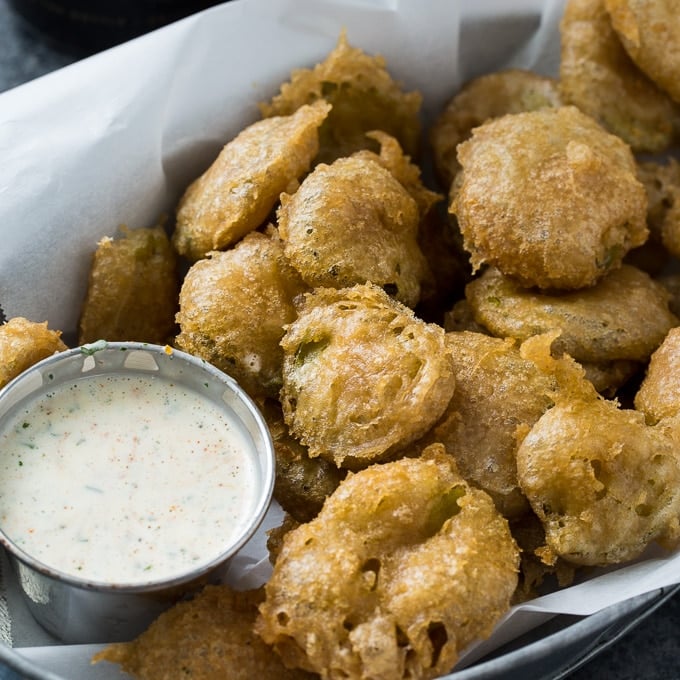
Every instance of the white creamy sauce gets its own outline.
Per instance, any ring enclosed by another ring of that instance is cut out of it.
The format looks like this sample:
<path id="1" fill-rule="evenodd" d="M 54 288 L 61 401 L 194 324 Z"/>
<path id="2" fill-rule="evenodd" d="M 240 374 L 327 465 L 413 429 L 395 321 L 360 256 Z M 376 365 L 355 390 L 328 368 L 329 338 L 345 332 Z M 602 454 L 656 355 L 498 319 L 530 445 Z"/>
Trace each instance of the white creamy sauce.
<path id="1" fill-rule="evenodd" d="M 10 540 L 49 567 L 88 580 L 132 585 L 179 575 L 216 559 L 242 530 L 254 508 L 257 467 L 241 425 L 204 396 L 189 389 L 137 374 L 84 377 L 57 387 L 47 395 L 24 405 L 0 433 L 0 525 Z"/>

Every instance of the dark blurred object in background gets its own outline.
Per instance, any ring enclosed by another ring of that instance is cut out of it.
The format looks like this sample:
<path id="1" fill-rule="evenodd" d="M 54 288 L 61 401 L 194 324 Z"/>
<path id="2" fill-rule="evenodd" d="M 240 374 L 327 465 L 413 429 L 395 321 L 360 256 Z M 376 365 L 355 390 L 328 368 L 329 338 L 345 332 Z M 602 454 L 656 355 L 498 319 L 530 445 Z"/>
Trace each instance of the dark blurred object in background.
<path id="1" fill-rule="evenodd" d="M 24 21 L 48 40 L 53 46 L 78 56 L 85 56 L 118 44 L 219 3 L 213 0 L 116 0 L 112 2 L 103 0 L 7 0 L 10 6 Z"/>

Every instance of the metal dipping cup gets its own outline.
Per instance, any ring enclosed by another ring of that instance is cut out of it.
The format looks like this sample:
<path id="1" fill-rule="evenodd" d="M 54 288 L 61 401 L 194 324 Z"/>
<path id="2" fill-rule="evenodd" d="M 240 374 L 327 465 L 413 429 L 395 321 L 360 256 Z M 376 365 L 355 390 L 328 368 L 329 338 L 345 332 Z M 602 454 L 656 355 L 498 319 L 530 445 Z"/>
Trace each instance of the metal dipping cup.
<path id="1" fill-rule="evenodd" d="M 154 379 L 180 385 L 207 396 L 241 425 L 251 446 L 257 472 L 257 497 L 252 514 L 245 523 L 240 534 L 227 544 L 218 556 L 179 576 L 164 580 L 150 580 L 132 585 L 89 581 L 66 574 L 39 561 L 13 543 L 0 527 L 0 541 L 7 551 L 29 609 L 36 620 L 49 632 L 63 642 L 72 644 L 112 642 L 129 640 L 144 631 L 157 616 L 181 598 L 208 583 L 219 582 L 226 571 L 230 559 L 257 531 L 270 505 L 273 493 L 275 461 L 272 441 L 264 419 L 254 403 L 234 380 L 205 361 L 171 348 L 143 343 L 101 341 L 56 354 L 34 365 L 0 390 L 0 432 L 4 429 L 6 419 L 26 401 L 52 389 L 61 382 L 67 382 L 83 377 L 116 373 L 153 375 Z"/>

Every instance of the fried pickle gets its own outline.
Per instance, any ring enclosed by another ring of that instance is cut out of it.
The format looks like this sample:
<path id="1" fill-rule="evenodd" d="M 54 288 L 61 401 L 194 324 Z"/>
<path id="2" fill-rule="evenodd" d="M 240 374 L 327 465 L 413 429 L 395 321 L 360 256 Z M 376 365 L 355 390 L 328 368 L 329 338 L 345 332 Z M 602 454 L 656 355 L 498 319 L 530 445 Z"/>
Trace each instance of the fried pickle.
<path id="1" fill-rule="evenodd" d="M 473 311 L 475 321 L 481 324 L 497 337 L 512 337 L 520 340 L 558 328 L 562 333 L 553 346 L 557 354 L 567 353 L 580 362 L 607 362 L 617 360 L 645 362 L 662 341 L 669 329 L 679 324 L 678 318 L 669 311 L 670 294 L 665 288 L 643 272 L 629 265 L 623 265 L 620 269 L 614 270 L 593 287 L 564 293 L 549 294 L 521 287 L 492 267 L 466 287 L 467 299 Z"/>
<path id="2" fill-rule="evenodd" d="M 284 257 L 283 246 L 272 228 L 267 234 L 256 232 L 248 235 L 232 249 L 221 252 L 215 251 L 208 257 L 193 264 L 188 271 L 181 287 L 177 320 L 180 331 L 174 342 L 178 348 L 203 358 L 237 379 L 251 396 L 262 395 L 277 397 L 282 383 L 281 372 L 283 353 L 279 345 L 284 326 L 295 318 L 294 297 L 306 290 L 305 285 Z"/>
<path id="3" fill-rule="evenodd" d="M 456 215 L 474 270 L 487 262 L 527 286 L 537 286 L 544 289 L 575 289 L 591 285 L 620 264 L 624 254 L 647 239 L 646 215 L 647 203 L 645 189 L 636 177 L 636 164 L 629 147 L 619 138 L 606 132 L 592 119 L 574 107 L 562 107 L 504 116 L 476 128 L 471 138 L 458 146 L 458 158 L 463 168 L 456 179 L 450 211 Z"/>
<path id="4" fill-rule="evenodd" d="M 305 296 L 298 310 L 298 316 L 287 328 L 281 343 L 284 351 L 283 384 L 281 395 L 284 417 L 292 435 L 308 448 L 310 457 L 321 456 L 348 468 L 359 468 L 394 455 L 424 434 L 442 414 L 452 396 L 455 386 L 452 351 L 441 327 L 421 321 L 406 307 L 389 297 L 383 290 L 371 283 L 346 289 L 317 289 Z"/>
<path id="5" fill-rule="evenodd" d="M 470 269 L 458 230 L 436 207 L 443 197 L 427 188 L 422 181 L 420 168 L 404 154 L 396 139 L 378 130 L 367 134 L 380 143 L 380 154 L 365 150 L 353 155 L 376 160 L 392 173 L 418 204 L 420 219 L 417 242 L 427 262 L 427 271 L 421 286 L 421 295 L 415 312 L 427 321 L 441 323 L 445 312 L 456 298 L 461 296 L 464 285 L 470 278 Z"/>
<path id="6" fill-rule="evenodd" d="M 451 459 L 438 444 L 418 458 L 404 458 L 395 462 L 374 465 L 345 479 L 315 519 L 285 534 L 255 629 L 266 642 L 273 645 L 286 664 L 317 672 L 324 678 L 434 678 L 450 670 L 463 649 L 474 640 L 486 637 L 500 616 L 506 612 L 517 583 L 518 551 L 507 525 L 484 492 L 471 488 L 457 473 Z"/>
<path id="7" fill-rule="evenodd" d="M 392 173 L 374 160 L 361 155 L 337 160 L 330 165 L 318 164 L 293 195 L 283 194 L 277 216 L 286 256 L 310 287 L 344 288 L 359 283 L 371 282 L 381 287 L 408 306 L 414 307 L 420 299 L 422 281 L 426 276 L 427 264 L 417 242 L 420 217 L 417 203 Z"/>
<path id="8" fill-rule="evenodd" d="M 246 128 L 224 147 L 217 158 L 207 170 L 188 187 L 178 204 L 173 244 L 179 253 L 192 261 L 205 257 L 208 252 L 226 248 L 263 224 L 278 201 L 280 193 L 289 189 L 309 170 L 312 160 L 318 152 L 318 129 L 328 114 L 329 104 L 320 101 L 312 105 L 304 106 L 286 116 L 277 116 L 256 122 Z"/>
<path id="9" fill-rule="evenodd" d="M 618 563 L 635 558 L 654 540 L 670 548 L 680 542 L 680 442 L 669 428 L 646 426 L 644 415 L 638 411 L 620 408 L 616 402 L 594 398 L 589 400 L 572 398 L 557 404 L 543 415 L 524 439 L 517 453 L 518 475 L 521 487 L 544 525 L 548 545 L 555 554 L 577 564 L 602 565 Z"/>
<path id="10" fill-rule="evenodd" d="M 122 670 L 141 680 L 174 680 L 179 677 L 195 680 L 297 680 L 311 680 L 316 676 L 300 670 L 292 670 L 285 667 L 278 656 L 252 630 L 258 611 L 257 607 L 264 597 L 263 589 L 248 591 L 235 591 L 226 586 L 207 586 L 192 599 L 178 604 L 159 616 L 150 627 L 133 641 L 109 645 L 94 656 L 93 663 L 106 661 L 120 665 Z"/>
<path id="11" fill-rule="evenodd" d="M 100 241 L 93 256 L 87 290 L 79 321 L 79 343 L 83 344 L 101 339 L 112 341 L 133 341 L 166 344 L 175 333 L 175 317 L 178 302 L 179 282 L 177 258 L 163 227 L 129 229 L 121 226 L 122 237 L 114 239 L 107 237 Z"/>
<path id="12" fill-rule="evenodd" d="M 603 0 L 568 0 L 560 23 L 561 51 L 559 88 L 565 103 L 572 104 L 598 121 L 603 127 L 622 138 L 637 152 L 658 152 L 667 149 L 675 140 L 680 119 L 680 109 L 671 98 L 643 73 L 631 59 L 613 29 Z"/>
<path id="13" fill-rule="evenodd" d="M 561 106 L 561 100 L 556 80 L 527 70 L 507 69 L 478 77 L 470 81 L 451 99 L 432 125 L 429 138 L 433 153 L 433 160 L 437 176 L 442 186 L 448 191 L 454 178 L 460 169 L 456 154 L 457 145 L 469 138 L 474 128 L 490 120 L 507 114 L 538 110 L 542 108 Z"/>
<path id="14" fill-rule="evenodd" d="M 47 322 L 40 323 L 31 321 L 23 317 L 14 317 L 0 325 L 0 388 L 34 364 L 58 352 L 68 349 L 61 339 L 61 331 L 49 330 Z"/>
<path id="15" fill-rule="evenodd" d="M 397 139 L 382 131 L 376 130 L 367 133 L 367 137 L 379 143 L 380 147 L 379 153 L 368 150 L 357 151 L 352 156 L 374 160 L 390 171 L 393 175 L 412 197 L 416 201 L 421 219 L 429 213 L 434 205 L 443 199 L 442 195 L 427 188 L 422 181 L 420 167 L 411 161 L 410 157 L 404 153 Z"/>
<path id="16" fill-rule="evenodd" d="M 271 101 L 260 105 L 263 117 L 289 115 L 303 105 L 323 99 L 333 106 L 319 133 L 320 147 L 316 162 L 330 163 L 338 158 L 348 156 L 358 150 L 368 148 L 377 151 L 377 144 L 365 136 L 365 132 L 381 129 L 396 138 L 407 154 L 414 156 L 418 153 L 421 128 L 419 118 L 422 97 L 419 92 L 405 92 L 387 71 L 384 58 L 367 54 L 360 49 L 350 46 L 343 32 L 333 52 L 312 69 L 298 69 L 292 73 L 290 81 L 282 84 L 280 91 Z"/>
<path id="17" fill-rule="evenodd" d="M 680 71 L 680 2 L 673 0 L 652 1 L 646 0 L 604 0 L 606 8 L 610 15 L 613 27 L 631 58 L 660 88 L 667 92 L 676 102 L 680 102 L 680 82 L 678 78 Z"/>
<path id="18" fill-rule="evenodd" d="M 542 373 L 532 362 L 522 358 L 514 340 L 504 340 L 477 333 L 464 331 L 447 333 L 446 339 L 453 351 L 456 388 L 443 416 L 424 438 L 424 443 L 441 442 L 455 459 L 459 472 L 468 482 L 485 491 L 491 496 L 500 512 L 508 518 L 519 517 L 528 510 L 528 504 L 518 485 L 515 453 L 523 435 L 553 403 L 551 393 L 557 388 L 554 380 Z"/>

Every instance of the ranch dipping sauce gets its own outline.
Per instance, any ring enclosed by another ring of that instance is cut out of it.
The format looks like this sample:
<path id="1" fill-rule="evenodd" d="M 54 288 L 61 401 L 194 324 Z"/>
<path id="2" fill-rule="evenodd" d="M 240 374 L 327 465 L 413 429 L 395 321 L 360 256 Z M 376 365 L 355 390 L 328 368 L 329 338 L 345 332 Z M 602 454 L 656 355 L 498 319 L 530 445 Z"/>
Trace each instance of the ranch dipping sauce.
<path id="1" fill-rule="evenodd" d="M 257 463 L 244 426 L 205 394 L 177 383 L 168 383 L 153 373 L 134 372 L 79 376 L 20 403 L 0 430 L 0 527 L 11 542 L 46 566 L 82 580 L 126 586 L 170 579 L 192 571 L 218 558 L 252 520 L 260 484 Z"/>

